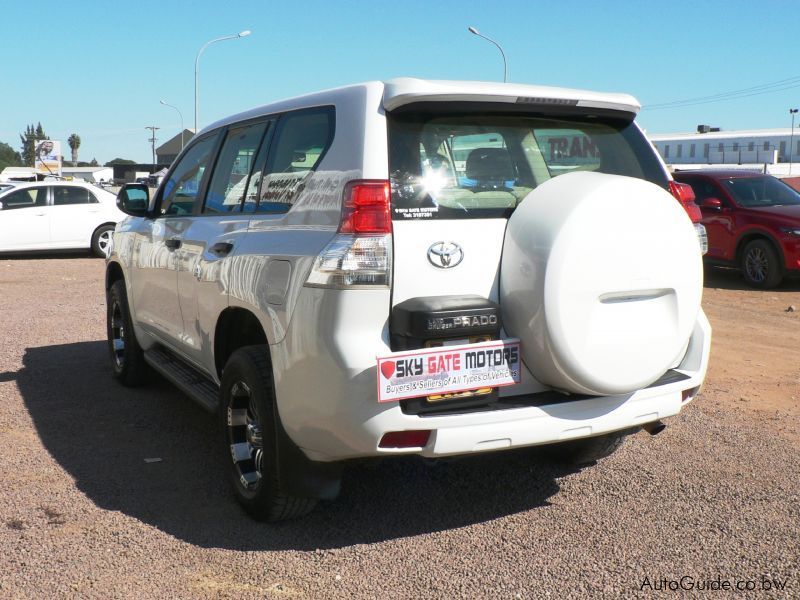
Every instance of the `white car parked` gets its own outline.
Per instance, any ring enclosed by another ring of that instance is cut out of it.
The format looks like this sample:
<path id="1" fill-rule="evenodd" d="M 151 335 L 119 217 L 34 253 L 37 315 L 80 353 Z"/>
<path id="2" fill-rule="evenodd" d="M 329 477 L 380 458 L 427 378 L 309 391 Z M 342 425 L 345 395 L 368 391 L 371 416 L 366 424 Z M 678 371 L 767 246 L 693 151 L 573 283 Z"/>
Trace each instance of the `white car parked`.
<path id="1" fill-rule="evenodd" d="M 0 190 L 0 252 L 81 249 L 90 249 L 96 255 L 104 258 L 108 253 L 115 225 L 127 217 L 116 207 L 114 195 L 96 187 L 82 182 L 46 181 L 19 183 L 7 189 Z"/>

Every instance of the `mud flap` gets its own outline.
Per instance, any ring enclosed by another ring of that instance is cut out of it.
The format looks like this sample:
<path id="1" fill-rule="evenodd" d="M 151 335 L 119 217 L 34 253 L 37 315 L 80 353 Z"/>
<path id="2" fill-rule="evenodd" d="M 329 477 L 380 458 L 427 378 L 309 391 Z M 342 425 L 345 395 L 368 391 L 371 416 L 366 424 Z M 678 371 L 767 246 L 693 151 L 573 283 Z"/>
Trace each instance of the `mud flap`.
<path id="1" fill-rule="evenodd" d="M 343 464 L 339 462 L 324 463 L 310 460 L 297 445 L 293 442 L 284 428 L 276 408 L 274 422 L 276 429 L 275 433 L 278 471 L 278 477 L 282 487 L 290 496 L 330 500 L 335 499 L 339 494 L 341 486 L 341 476 L 343 469 Z"/>

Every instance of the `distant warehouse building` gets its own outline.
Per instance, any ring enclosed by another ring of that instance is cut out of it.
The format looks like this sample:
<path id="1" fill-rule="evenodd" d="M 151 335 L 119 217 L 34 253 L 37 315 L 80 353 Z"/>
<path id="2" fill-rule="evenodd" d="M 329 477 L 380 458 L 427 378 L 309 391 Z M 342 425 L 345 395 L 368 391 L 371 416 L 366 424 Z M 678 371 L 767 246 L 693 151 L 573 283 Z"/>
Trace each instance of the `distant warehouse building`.
<path id="1" fill-rule="evenodd" d="M 701 124 L 696 133 L 672 134 L 650 134 L 649 138 L 666 163 L 686 165 L 717 164 L 766 164 L 787 163 L 800 160 L 800 129 L 792 136 L 792 128 L 728 131 L 721 131 Z"/>
<path id="2" fill-rule="evenodd" d="M 169 165 L 175 160 L 184 147 L 194 136 L 194 129 L 184 129 L 184 130 L 160 146 L 155 150 L 158 163 Z"/>

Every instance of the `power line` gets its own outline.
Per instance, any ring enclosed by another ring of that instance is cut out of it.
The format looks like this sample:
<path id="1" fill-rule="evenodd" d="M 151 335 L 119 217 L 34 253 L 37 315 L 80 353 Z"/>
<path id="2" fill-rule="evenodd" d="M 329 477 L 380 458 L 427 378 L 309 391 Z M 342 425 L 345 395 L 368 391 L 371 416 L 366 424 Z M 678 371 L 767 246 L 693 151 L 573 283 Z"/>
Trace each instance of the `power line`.
<path id="1" fill-rule="evenodd" d="M 746 88 L 724 92 L 712 95 L 660 103 L 651 104 L 643 106 L 643 110 L 656 110 L 689 106 L 732 100 L 781 91 L 800 87 L 800 75 L 789 78 Z"/>

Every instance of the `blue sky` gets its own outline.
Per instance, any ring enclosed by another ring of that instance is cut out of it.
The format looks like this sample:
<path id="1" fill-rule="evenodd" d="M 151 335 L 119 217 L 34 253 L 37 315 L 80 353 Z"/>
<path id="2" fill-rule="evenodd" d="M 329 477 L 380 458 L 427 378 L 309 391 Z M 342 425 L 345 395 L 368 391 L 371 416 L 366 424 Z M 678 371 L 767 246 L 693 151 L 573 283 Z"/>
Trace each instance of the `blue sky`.
<path id="1" fill-rule="evenodd" d="M 81 136 L 80 160 L 105 162 L 118 156 L 148 163 L 151 155 L 146 126 L 159 125 L 159 144 L 180 132 L 179 113 L 158 103 L 161 99 L 180 108 L 187 128 L 194 120 L 194 61 L 198 50 L 209 39 L 250 29 L 250 37 L 217 43 L 206 49 L 200 61 L 200 127 L 221 117 L 282 98 L 354 82 L 403 76 L 442 79 L 502 80 L 502 60 L 495 46 L 466 32 L 470 24 L 499 42 L 507 53 L 509 81 L 632 93 L 645 105 L 712 95 L 792 78 L 782 90 L 732 100 L 642 112 L 638 122 L 651 133 L 693 131 L 700 122 L 727 129 L 789 127 L 789 108 L 800 106 L 800 8 L 796 0 L 701 0 L 662 2 L 646 0 L 444 0 L 358 1 L 314 0 L 274 2 L 265 0 L 100 2 L 96 1 L 36 3 L 2 0 L 0 140 L 19 150 L 19 135 L 29 123 L 41 122 L 50 138 L 62 140 L 67 157 L 66 139 L 73 131 Z"/>

